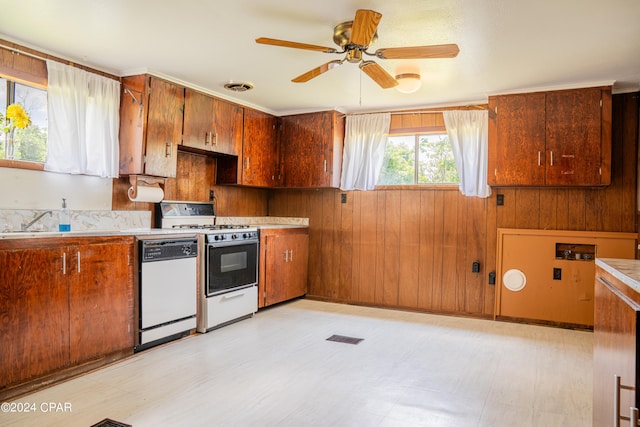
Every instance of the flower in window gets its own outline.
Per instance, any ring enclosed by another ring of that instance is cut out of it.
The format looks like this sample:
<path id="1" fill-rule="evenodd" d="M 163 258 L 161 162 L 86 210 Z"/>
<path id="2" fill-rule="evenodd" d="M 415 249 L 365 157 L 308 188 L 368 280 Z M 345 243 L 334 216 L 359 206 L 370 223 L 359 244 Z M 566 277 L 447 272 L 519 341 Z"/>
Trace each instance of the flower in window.
<path id="1" fill-rule="evenodd" d="M 3 130 L 6 132 L 10 132 L 16 128 L 23 129 L 27 127 L 31 123 L 30 118 L 28 114 L 24 108 L 19 104 L 15 103 L 8 106 L 6 112 L 6 119 L 8 122 Z"/>

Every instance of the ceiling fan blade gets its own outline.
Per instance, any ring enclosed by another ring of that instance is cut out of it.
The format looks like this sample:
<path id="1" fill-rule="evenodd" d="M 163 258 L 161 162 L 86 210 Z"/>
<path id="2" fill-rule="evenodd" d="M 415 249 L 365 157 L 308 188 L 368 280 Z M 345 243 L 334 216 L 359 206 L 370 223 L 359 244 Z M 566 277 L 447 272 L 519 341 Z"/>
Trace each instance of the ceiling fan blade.
<path id="1" fill-rule="evenodd" d="M 373 61 L 362 61 L 359 66 L 363 72 L 364 72 L 372 79 L 381 87 L 385 89 L 391 88 L 397 86 L 398 82 L 380 66 L 380 65 Z"/>
<path id="2" fill-rule="evenodd" d="M 382 16 L 380 13 L 370 10 L 365 10 L 361 9 L 356 11 L 355 18 L 353 22 L 351 33 L 350 42 L 360 46 L 369 46 L 376 32 L 377 28 Z"/>
<path id="3" fill-rule="evenodd" d="M 328 53 L 335 53 L 338 51 L 336 49 L 329 47 L 308 44 L 295 42 L 276 39 L 262 37 L 256 39 L 256 42 L 260 44 L 264 44 L 284 47 L 301 49 L 317 51 Z"/>
<path id="4" fill-rule="evenodd" d="M 387 48 L 376 49 L 375 56 L 382 59 L 409 59 L 432 58 L 452 58 L 457 56 L 459 52 L 459 47 L 455 44 L 444 44 L 440 45 L 422 46 L 409 47 Z"/>
<path id="5" fill-rule="evenodd" d="M 300 83 L 306 82 L 342 64 L 344 62 L 341 60 L 334 60 L 328 62 L 305 73 L 291 80 L 293 81 L 291 82 Z"/>

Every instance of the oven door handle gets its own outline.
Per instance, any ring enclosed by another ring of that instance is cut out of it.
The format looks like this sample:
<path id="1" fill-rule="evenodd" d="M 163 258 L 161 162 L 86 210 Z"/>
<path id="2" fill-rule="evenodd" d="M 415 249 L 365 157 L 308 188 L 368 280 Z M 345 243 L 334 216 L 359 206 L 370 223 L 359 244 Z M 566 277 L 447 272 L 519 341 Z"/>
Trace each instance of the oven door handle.
<path id="1" fill-rule="evenodd" d="M 210 249 L 216 248 L 220 248 L 232 246 L 236 246 L 252 244 L 258 244 L 260 240 L 234 240 L 227 243 L 215 242 L 217 243 L 206 243 L 208 244 L 206 246 Z"/>

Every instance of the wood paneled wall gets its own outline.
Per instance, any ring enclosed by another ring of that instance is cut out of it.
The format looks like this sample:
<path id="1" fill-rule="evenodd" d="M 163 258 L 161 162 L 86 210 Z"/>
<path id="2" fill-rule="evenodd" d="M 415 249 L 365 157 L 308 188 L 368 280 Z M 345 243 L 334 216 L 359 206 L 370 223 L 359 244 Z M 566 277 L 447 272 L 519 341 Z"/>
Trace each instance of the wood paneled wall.
<path id="1" fill-rule="evenodd" d="M 488 273 L 495 270 L 497 228 L 517 228 L 636 232 L 637 137 L 638 131 L 638 94 L 614 95 L 612 184 L 605 188 L 494 188 L 492 196 L 484 199 L 463 196 L 453 187 L 380 190 L 368 192 L 342 192 L 334 189 L 316 190 L 272 190 L 269 194 L 269 215 L 308 217 L 310 222 L 309 282 L 308 295 L 333 301 L 489 317 L 493 316 L 494 286 L 488 284 Z M 481 262 L 481 273 L 471 273 L 472 261 Z M 504 194 L 504 206 L 496 206 L 496 194 Z M 347 202 L 341 203 L 342 194 L 346 194 Z"/>
<path id="2" fill-rule="evenodd" d="M 177 178 L 168 178 L 165 187 L 165 200 L 209 201 L 209 191 L 214 189 L 216 213 L 219 216 L 267 216 L 267 190 L 232 186 L 214 186 L 216 162 L 215 158 L 179 151 L 177 161 Z M 130 186 L 128 177 L 123 177 L 113 181 L 113 190 L 112 209 L 117 210 L 148 210 L 153 211 L 153 203 L 131 202 L 126 194 Z"/>
<path id="3" fill-rule="evenodd" d="M 320 190 L 314 191 L 296 190 L 272 192 L 270 199 L 270 215 L 309 216 L 310 227 L 309 274 L 309 295 L 337 301 L 383 306 L 411 308 L 437 312 L 470 313 L 480 316 L 492 314 L 493 300 L 493 288 L 485 285 L 486 267 L 479 274 L 471 273 L 471 263 L 477 259 L 484 267 L 492 254 L 488 252 L 486 244 L 488 232 L 495 227 L 495 211 L 488 208 L 491 199 L 468 198 L 461 195 L 457 188 L 443 189 L 405 190 L 388 190 L 364 192 L 341 192 L 337 190 Z M 341 203 L 342 194 L 346 194 L 347 202 Z"/>

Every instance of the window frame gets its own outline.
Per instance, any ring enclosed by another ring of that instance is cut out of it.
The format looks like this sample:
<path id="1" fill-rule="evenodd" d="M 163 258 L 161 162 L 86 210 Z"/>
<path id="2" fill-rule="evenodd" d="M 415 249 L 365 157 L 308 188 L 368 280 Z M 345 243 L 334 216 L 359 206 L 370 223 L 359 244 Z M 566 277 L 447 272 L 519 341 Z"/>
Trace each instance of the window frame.
<path id="1" fill-rule="evenodd" d="M 22 54 L 9 48 L 11 47 L 0 46 L 0 77 L 13 82 L 18 83 L 47 91 L 47 79 L 46 64 L 44 60 L 36 58 L 28 54 Z M 23 160 L 14 160 L 0 159 L 0 167 L 44 171 L 44 162 L 40 162 Z M 3 44 L 7 44 L 4 41 L 0 40 Z"/>
<path id="2" fill-rule="evenodd" d="M 447 134 L 444 122 L 442 110 L 434 111 L 422 110 L 424 111 L 412 111 L 392 113 L 390 128 L 388 136 L 397 136 L 416 135 L 416 139 L 421 135 Z M 402 184 L 380 185 L 375 186 L 375 190 L 396 190 L 400 189 L 407 190 L 422 190 L 426 189 L 449 190 L 459 191 L 459 183 L 417 183 L 419 150 L 415 150 L 415 159 L 414 184 Z"/>

